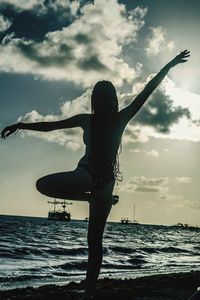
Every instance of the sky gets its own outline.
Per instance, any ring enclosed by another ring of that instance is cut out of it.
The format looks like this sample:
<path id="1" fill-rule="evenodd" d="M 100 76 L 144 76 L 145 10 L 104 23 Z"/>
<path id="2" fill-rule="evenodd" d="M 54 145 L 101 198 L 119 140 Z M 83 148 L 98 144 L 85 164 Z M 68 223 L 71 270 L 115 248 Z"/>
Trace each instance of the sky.
<path id="1" fill-rule="evenodd" d="M 133 209 L 134 203 L 136 208 L 136 219 L 142 223 L 171 225 L 180 222 L 200 226 L 200 174 L 199 170 L 200 160 L 200 86 L 198 80 L 200 76 L 200 62 L 198 58 L 200 45 L 199 36 L 200 21 L 199 16 L 200 4 L 198 0 L 137 0 L 130 1 L 108 0 L 85 1 L 81 0 L 0 0 L 0 84 L 1 88 L 0 107 L 0 131 L 6 126 L 21 121 L 25 122 L 54 121 L 64 119 L 79 113 L 90 112 L 90 98 L 93 85 L 100 80 L 110 80 L 116 86 L 120 109 L 131 103 L 152 76 L 156 74 L 162 67 L 181 51 L 187 49 L 191 50 L 191 56 L 187 63 L 179 65 L 172 69 L 141 110 L 129 123 L 123 136 L 120 162 L 123 179 L 116 187 L 114 192 L 120 196 L 120 202 L 113 207 L 109 217 L 109 221 L 119 221 L 123 217 L 133 218 Z M 42 176 L 56 172 L 73 170 L 84 153 L 81 129 L 66 129 L 46 133 L 30 131 L 22 131 L 0 142 L 0 214 L 36 216 L 47 216 L 49 208 L 48 198 L 40 194 L 35 187 L 36 180 Z M 88 216 L 88 203 L 74 201 L 70 208 L 73 219 L 83 219 Z"/>

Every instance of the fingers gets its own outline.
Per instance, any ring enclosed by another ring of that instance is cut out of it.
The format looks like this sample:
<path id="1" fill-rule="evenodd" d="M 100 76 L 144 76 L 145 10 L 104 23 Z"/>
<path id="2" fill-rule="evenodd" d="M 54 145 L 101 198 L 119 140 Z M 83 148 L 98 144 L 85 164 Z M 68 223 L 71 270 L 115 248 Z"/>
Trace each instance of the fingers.
<path id="1" fill-rule="evenodd" d="M 183 59 L 179 62 L 184 63 L 188 61 L 188 60 Z"/>
<path id="2" fill-rule="evenodd" d="M 183 51 L 179 54 L 181 58 L 182 57 L 189 57 L 190 55 L 190 51 L 189 50 L 185 50 Z"/>
<path id="3" fill-rule="evenodd" d="M 186 50 L 180 52 L 180 54 L 189 54 L 190 52 L 190 51 L 186 49 Z"/>
<path id="4" fill-rule="evenodd" d="M 12 134 L 15 133 L 17 133 L 18 129 L 19 130 L 17 126 L 16 125 L 16 124 L 13 125 L 5 127 L 1 133 L 1 138 L 5 139 L 6 138 Z"/>
<path id="5" fill-rule="evenodd" d="M 188 61 L 186 58 L 190 57 L 190 51 L 186 49 L 186 50 L 182 51 L 175 57 L 175 61 L 178 63 L 176 64 L 180 63 L 184 63 Z"/>
<path id="6" fill-rule="evenodd" d="M 1 138 L 5 139 L 5 138 L 11 134 L 13 132 L 8 128 L 10 127 L 6 127 L 6 129 L 5 127 L 1 133 Z"/>
<path id="7" fill-rule="evenodd" d="M 6 138 L 6 135 L 2 133 L 1 134 L 1 138 L 4 139 Z"/>
<path id="8" fill-rule="evenodd" d="M 1 138 L 4 139 L 7 137 L 6 133 L 4 132 L 1 133 Z"/>
<path id="9" fill-rule="evenodd" d="M 5 135 L 7 130 L 4 129 L 1 133 L 1 138 L 5 139 L 6 135 Z"/>

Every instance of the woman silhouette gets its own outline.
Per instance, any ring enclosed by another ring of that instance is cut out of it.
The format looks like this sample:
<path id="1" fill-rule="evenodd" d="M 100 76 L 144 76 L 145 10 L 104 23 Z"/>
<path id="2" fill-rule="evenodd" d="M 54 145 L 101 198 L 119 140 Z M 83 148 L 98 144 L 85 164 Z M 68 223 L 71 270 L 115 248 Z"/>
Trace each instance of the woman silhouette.
<path id="1" fill-rule="evenodd" d="M 190 56 L 189 51 L 185 50 L 178 55 L 165 66 L 146 86 L 130 105 L 118 112 L 118 101 L 115 88 L 110 81 L 101 81 L 96 84 L 93 90 L 91 100 L 92 114 L 79 114 L 64 120 L 53 122 L 23 123 L 19 123 L 6 127 L 2 132 L 0 137 L 5 138 L 20 129 L 26 130 L 47 131 L 70 128 L 79 127 L 83 128 L 83 140 L 86 146 L 86 150 L 85 154 L 80 160 L 76 169 L 72 171 L 53 174 L 42 177 L 37 181 L 36 186 L 39 192 L 47 196 L 63 199 L 85 200 L 89 200 L 89 212 L 88 243 L 89 253 L 86 280 L 86 290 L 85 295 L 92 295 L 98 278 L 102 261 L 102 240 L 105 224 L 113 203 L 113 196 L 112 194 L 115 182 L 120 176 L 117 154 L 123 132 L 127 124 L 141 108 L 147 99 L 164 78 L 170 69 L 180 63 L 187 62 L 186 58 Z"/>

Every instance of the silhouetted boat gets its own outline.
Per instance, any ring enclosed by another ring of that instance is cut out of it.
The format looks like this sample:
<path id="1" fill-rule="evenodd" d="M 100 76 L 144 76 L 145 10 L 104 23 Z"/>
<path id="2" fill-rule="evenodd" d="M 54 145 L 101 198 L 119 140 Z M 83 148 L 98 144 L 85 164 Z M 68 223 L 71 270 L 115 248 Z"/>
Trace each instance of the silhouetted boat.
<path id="1" fill-rule="evenodd" d="M 172 226 L 175 227 L 177 227 L 180 228 L 178 227 L 183 228 L 188 228 L 189 225 L 186 223 L 185 224 L 178 222 L 180 223 L 178 223 Z"/>
<path id="2" fill-rule="evenodd" d="M 122 219 L 121 217 L 120 223 L 123 224 L 140 225 L 140 224 L 135 218 L 135 205 L 134 203 L 133 210 L 133 220 L 132 221 L 127 218 L 123 217 Z"/>
<path id="3" fill-rule="evenodd" d="M 57 221 L 64 221 L 68 222 L 71 221 L 71 214 L 69 210 L 68 205 L 70 205 L 73 203 L 67 203 L 66 200 L 62 201 L 57 201 L 56 199 L 53 201 L 48 201 L 48 203 L 52 204 L 51 208 L 48 214 L 48 220 Z M 66 212 L 66 208 L 67 206 L 67 210 Z"/>
<path id="4" fill-rule="evenodd" d="M 179 223 L 181 222 L 178 223 L 174 225 L 172 225 L 173 227 L 180 228 L 194 229 L 198 229 L 200 228 L 196 225 L 197 226 L 192 226 L 186 223 Z"/>
<path id="5" fill-rule="evenodd" d="M 123 224 L 129 224 L 132 222 L 127 218 L 123 217 L 122 219 L 121 217 L 120 223 Z"/>

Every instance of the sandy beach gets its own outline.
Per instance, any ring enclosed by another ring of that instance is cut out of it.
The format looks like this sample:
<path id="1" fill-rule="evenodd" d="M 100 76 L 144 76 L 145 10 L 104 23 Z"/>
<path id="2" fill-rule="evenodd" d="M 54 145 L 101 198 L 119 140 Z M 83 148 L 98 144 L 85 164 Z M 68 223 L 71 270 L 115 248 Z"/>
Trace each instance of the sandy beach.
<path id="1" fill-rule="evenodd" d="M 95 294 L 95 299 L 100 300 L 116 299 L 117 300 L 156 300 L 187 300 L 196 290 L 199 285 L 200 287 L 200 272 L 187 272 L 189 273 L 184 273 L 161 275 L 157 275 L 145 277 L 140 277 L 133 279 L 113 279 L 105 278 L 99 280 Z M 0 299 L 3 300 L 13 299 L 20 300 L 26 299 L 35 300 L 57 300 L 55 299 L 64 300 L 78 300 L 84 288 L 84 281 L 79 282 L 81 283 L 72 282 L 64 286 L 52 285 L 47 285 L 36 288 L 30 287 L 19 289 L 15 289 L 7 291 L 0 291 Z"/>

